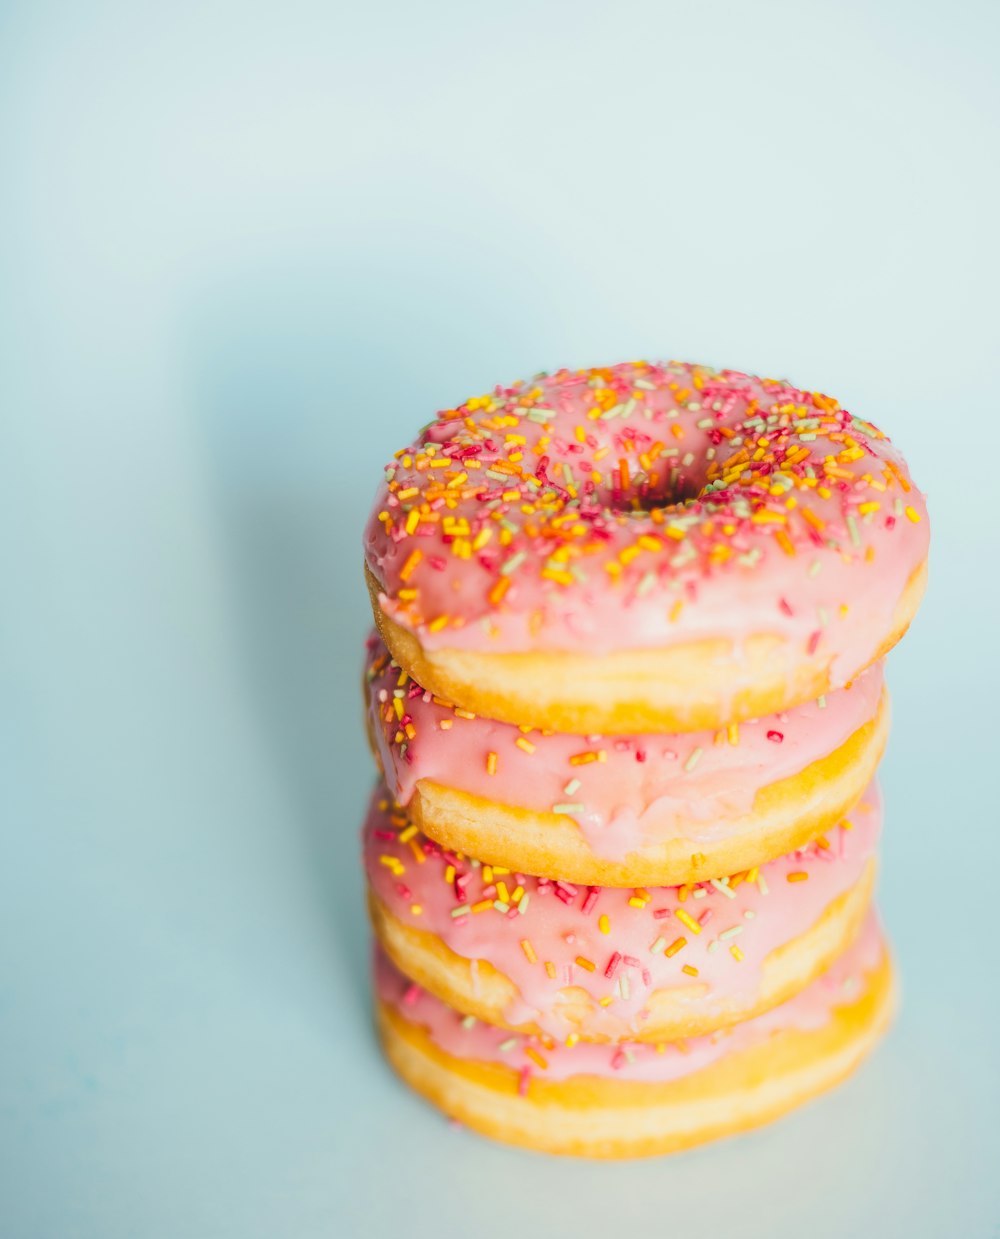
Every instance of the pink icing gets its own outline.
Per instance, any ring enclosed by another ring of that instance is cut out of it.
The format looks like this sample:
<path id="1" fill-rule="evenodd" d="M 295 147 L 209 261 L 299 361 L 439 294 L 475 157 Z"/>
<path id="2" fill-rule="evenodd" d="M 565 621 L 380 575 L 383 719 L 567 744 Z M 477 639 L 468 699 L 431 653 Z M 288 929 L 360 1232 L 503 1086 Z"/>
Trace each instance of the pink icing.
<path id="1" fill-rule="evenodd" d="M 647 1014 L 648 997 L 655 990 L 706 987 L 715 998 L 749 1005 L 759 990 L 761 963 L 771 951 L 808 930 L 832 901 L 856 883 L 874 852 L 882 821 L 881 798 L 874 784 L 851 816 L 851 827 L 839 826 L 824 840 L 762 866 L 758 873 L 695 886 L 628 889 L 581 887 L 491 868 L 456 857 L 416 831 L 377 788 L 363 833 L 365 863 L 371 888 L 393 916 L 405 924 L 437 935 L 453 952 L 470 961 L 485 960 L 512 981 L 519 994 L 504 1016 L 511 1023 L 532 1022 L 558 1038 L 575 1029 L 558 1010 L 563 987 L 580 986 L 595 1002 L 611 997 L 609 1007 L 596 1006 L 588 1023 L 588 1035 L 618 1036 L 624 1024 L 635 1035 Z M 667 952 L 679 938 L 686 944 L 670 957 Z M 684 965 L 698 969 L 696 978 L 683 973 Z M 696 934 L 684 920 L 687 915 L 700 927 Z M 581 958 L 595 965 L 592 971 L 577 961 Z"/>
<path id="2" fill-rule="evenodd" d="M 652 648 L 717 636 L 740 642 L 753 633 L 770 633 L 829 663 L 832 687 L 841 687 L 876 655 L 904 586 L 927 554 L 928 528 L 924 499 L 909 480 L 904 460 L 879 431 L 843 410 L 832 399 L 771 380 L 673 362 L 666 364 L 629 363 L 605 369 L 554 374 L 503 388 L 442 413 L 388 468 L 364 536 L 367 563 L 383 588 L 382 608 L 430 649 L 578 651 L 596 656 L 620 648 Z"/>
<path id="3" fill-rule="evenodd" d="M 865 976 L 877 967 L 886 951 L 875 913 L 871 913 L 857 942 L 821 977 L 789 1001 L 753 1019 L 712 1034 L 663 1046 L 640 1043 L 613 1045 L 578 1042 L 572 1047 L 515 1034 L 463 1017 L 404 978 L 379 951 L 375 965 L 375 985 L 378 996 L 410 1022 L 426 1029 L 436 1046 L 454 1058 L 503 1063 L 521 1074 L 522 1088 L 531 1076 L 558 1081 L 586 1076 L 611 1077 L 626 1081 L 665 1082 L 692 1074 L 728 1054 L 761 1044 L 778 1032 L 789 1028 L 807 1032 L 822 1029 L 838 1006 L 857 1000 L 863 991 Z M 544 1069 L 524 1051 L 529 1047 L 542 1056 Z"/>
<path id="4" fill-rule="evenodd" d="M 725 836 L 728 824 L 750 812 L 758 789 L 796 774 L 836 749 L 875 715 L 883 686 L 881 663 L 864 672 L 850 687 L 783 713 L 740 724 L 728 731 L 600 738 L 529 730 L 474 715 L 441 702 L 402 674 L 376 636 L 369 639 L 367 665 L 369 720 L 390 792 L 399 804 L 408 804 L 421 779 L 492 801 L 540 812 L 559 812 L 575 821 L 595 855 L 618 861 L 649 843 L 682 836 L 694 845 Z M 490 774 L 489 753 L 495 753 L 495 773 Z M 597 758 L 574 763 L 582 754 Z M 518 746 L 526 740 L 533 751 Z"/>

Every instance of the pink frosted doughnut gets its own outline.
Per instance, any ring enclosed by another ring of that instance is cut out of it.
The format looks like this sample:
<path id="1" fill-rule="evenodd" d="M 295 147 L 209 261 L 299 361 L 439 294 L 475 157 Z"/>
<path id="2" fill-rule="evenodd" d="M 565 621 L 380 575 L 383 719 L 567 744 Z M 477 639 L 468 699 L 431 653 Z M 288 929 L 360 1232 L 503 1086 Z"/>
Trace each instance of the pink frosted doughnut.
<path id="1" fill-rule="evenodd" d="M 572 1044 L 513 1034 L 461 1015 L 408 980 L 380 954 L 375 965 L 376 1012 L 384 1051 L 395 1070 L 410 1086 L 461 1124 L 508 1143 L 553 1153 L 604 1158 L 634 1157 L 670 1152 L 751 1128 L 773 1119 L 837 1083 L 856 1066 L 884 1032 L 895 1005 L 891 962 L 873 916 L 853 946 L 821 977 L 789 1001 L 756 1018 L 718 1032 L 679 1043 Z"/>
<path id="2" fill-rule="evenodd" d="M 536 878 L 483 864 L 443 850 L 418 832 L 378 789 L 374 795 L 363 836 L 371 916 L 379 943 L 402 971 L 454 1008 L 497 1026 L 565 1039 L 662 1041 L 707 1032 L 754 1016 L 782 1002 L 806 986 L 852 944 L 868 910 L 875 874 L 875 851 L 882 820 L 881 799 L 873 786 L 845 824 L 803 849 L 746 872 L 682 887 L 601 888 Z"/>
<path id="3" fill-rule="evenodd" d="M 928 532 L 925 504 L 900 455 L 878 429 L 844 411 L 834 399 L 777 381 L 687 364 L 635 362 L 602 369 L 566 371 L 511 385 L 443 411 L 389 466 L 365 533 L 366 573 L 377 624 L 393 656 L 427 689 L 467 709 L 498 719 L 570 732 L 610 734 L 698 730 L 784 710 L 848 683 L 900 639 L 917 607 L 924 587 Z"/>
<path id="4" fill-rule="evenodd" d="M 851 686 L 769 718 L 730 725 L 716 732 L 600 737 L 525 729 L 479 716 L 433 697 L 390 660 L 381 640 L 369 640 L 366 672 L 369 732 L 391 795 L 429 837 L 446 847 L 524 872 L 601 886 L 670 885 L 719 877 L 765 862 L 800 847 L 833 827 L 855 804 L 871 780 L 884 747 L 889 711 L 880 663 L 870 668 Z"/>

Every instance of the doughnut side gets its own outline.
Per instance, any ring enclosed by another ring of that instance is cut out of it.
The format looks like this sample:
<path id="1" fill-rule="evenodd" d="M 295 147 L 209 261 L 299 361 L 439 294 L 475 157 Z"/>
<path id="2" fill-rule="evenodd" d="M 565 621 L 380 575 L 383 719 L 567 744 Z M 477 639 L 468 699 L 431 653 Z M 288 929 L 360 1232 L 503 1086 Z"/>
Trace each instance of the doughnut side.
<path id="1" fill-rule="evenodd" d="M 886 653 L 905 635 L 926 589 L 926 559 L 912 573 L 872 654 L 860 665 L 849 668 L 833 680 L 831 655 L 813 655 L 777 634 L 763 631 L 749 635 L 738 647 L 729 638 L 704 639 L 657 648 L 616 650 L 596 657 L 576 652 L 485 653 L 481 649 L 425 648 L 413 632 L 397 623 L 382 607 L 383 588 L 366 564 L 365 572 L 375 623 L 393 658 L 428 690 L 480 715 L 509 723 L 582 734 L 622 735 L 705 730 L 784 711 L 841 687 Z"/>
<path id="2" fill-rule="evenodd" d="M 587 1075 L 549 1080 L 539 1071 L 529 1078 L 494 1060 L 459 1057 L 438 1045 L 429 1031 L 385 999 L 376 1000 L 376 1017 L 382 1045 L 390 1064 L 406 1083 L 449 1116 L 480 1133 L 506 1143 L 555 1154 L 607 1159 L 650 1156 L 677 1151 L 764 1125 L 831 1088 L 848 1076 L 874 1047 L 891 1020 L 895 1002 L 894 975 L 888 953 L 883 949 L 879 960 L 862 974 L 859 992 L 833 1004 L 826 1018 L 815 1027 L 773 1026 L 760 1039 L 723 1054 L 702 1068 L 660 1083 Z"/>
<path id="3" fill-rule="evenodd" d="M 751 812 L 735 820 L 712 824 L 710 832 L 703 823 L 691 822 L 689 835 L 651 842 L 618 858 L 598 855 L 572 818 L 565 815 L 533 812 L 473 795 L 426 780 L 419 781 L 407 811 L 422 831 L 444 847 L 522 872 L 599 886 L 676 885 L 724 876 L 792 852 L 825 833 L 850 812 L 872 779 L 884 752 L 890 721 L 889 699 L 885 693 L 874 718 L 860 728 L 838 749 L 792 776 L 761 788 L 755 795 Z"/>
<path id="4" fill-rule="evenodd" d="M 771 951 L 761 964 L 757 985 L 750 994 L 728 995 L 696 980 L 653 991 L 647 1003 L 648 1015 L 635 1029 L 622 1020 L 617 1026 L 605 1011 L 595 1031 L 596 1004 L 583 988 L 568 986 L 560 992 L 543 1030 L 534 1019 L 512 1021 L 507 1013 L 525 1007 L 514 981 L 487 960 L 472 961 L 453 952 L 437 935 L 403 923 L 369 890 L 368 909 L 376 940 L 396 967 L 429 993 L 464 1014 L 515 1032 L 541 1035 L 545 1033 L 574 1034 L 582 1040 L 606 1041 L 628 1037 L 651 1043 L 702 1035 L 759 1015 L 783 1003 L 808 986 L 855 942 L 868 913 L 875 884 L 876 862 L 871 857 L 858 881 L 824 908 L 814 923 L 804 932 Z"/>

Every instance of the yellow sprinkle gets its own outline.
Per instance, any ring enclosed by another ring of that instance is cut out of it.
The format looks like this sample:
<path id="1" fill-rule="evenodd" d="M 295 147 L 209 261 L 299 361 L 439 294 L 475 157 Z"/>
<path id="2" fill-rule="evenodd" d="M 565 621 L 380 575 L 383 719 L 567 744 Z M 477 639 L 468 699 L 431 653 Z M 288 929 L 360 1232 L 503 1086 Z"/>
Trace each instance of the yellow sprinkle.
<path id="1" fill-rule="evenodd" d="M 741 962 L 744 957 L 742 952 L 739 947 L 734 944 L 730 946 L 730 953 L 736 962 Z"/>
<path id="2" fill-rule="evenodd" d="M 420 519 L 420 514 L 418 508 L 414 508 L 408 513 L 405 525 L 406 533 L 412 535 L 418 526 Z"/>
<path id="3" fill-rule="evenodd" d="M 569 1048 L 571 1048 L 577 1044 L 580 1039 L 579 1034 L 571 1033 L 565 1038 L 565 1045 Z"/>
<path id="4" fill-rule="evenodd" d="M 520 945 L 529 963 L 533 965 L 537 962 L 537 957 L 532 945 L 529 940 L 525 939 L 520 941 Z"/>
<path id="5" fill-rule="evenodd" d="M 437 617 L 428 624 L 428 631 L 435 633 L 440 631 L 448 624 L 449 620 L 447 615 L 442 615 Z"/>
<path id="6" fill-rule="evenodd" d="M 693 977 L 697 977 L 699 975 L 699 971 L 696 967 L 686 963 L 681 970 L 686 974 Z"/>
<path id="7" fill-rule="evenodd" d="M 399 841 L 402 843 L 408 843 L 418 832 L 418 827 L 414 824 L 410 824 L 399 834 Z"/>
<path id="8" fill-rule="evenodd" d="M 489 885 L 493 882 L 494 874 L 492 867 L 488 865 L 484 865 L 482 869 L 482 877 L 485 885 Z"/>
<path id="9" fill-rule="evenodd" d="M 511 902 L 518 905 L 524 894 L 524 887 L 518 884 L 513 891 L 511 897 Z"/>
<path id="10" fill-rule="evenodd" d="M 557 974 L 556 965 L 551 961 L 546 961 L 544 965 L 546 973 L 550 979 L 555 979 Z"/>
<path id="11" fill-rule="evenodd" d="M 593 972 L 596 970 L 596 966 L 592 961 L 581 956 L 577 956 L 575 961 L 577 965 L 583 968 L 589 972 Z"/>
<path id="12" fill-rule="evenodd" d="M 491 751 L 487 754 L 486 763 L 486 768 L 488 775 L 495 775 L 497 770 L 498 757 L 496 752 Z"/>
<path id="13" fill-rule="evenodd" d="M 911 506 L 907 505 L 905 509 L 905 513 L 909 520 L 914 523 L 918 523 L 921 518 L 919 513 Z"/>
<path id="14" fill-rule="evenodd" d="M 497 896 L 500 901 L 506 903 L 510 902 L 509 894 L 505 883 L 502 880 L 497 882 Z"/>
<path id="15" fill-rule="evenodd" d="M 684 884 L 678 888 L 678 897 L 680 902 L 684 904 L 689 896 L 691 888 L 689 884 Z"/>
<path id="16" fill-rule="evenodd" d="M 628 902 L 630 906 L 641 909 L 646 906 L 646 901 L 640 898 L 634 896 L 629 898 Z"/>
<path id="17" fill-rule="evenodd" d="M 445 874 L 445 882 L 450 885 L 454 882 L 456 871 L 453 865 L 449 864 L 446 869 Z"/>
<path id="18" fill-rule="evenodd" d="M 413 904 L 410 909 L 412 915 L 417 916 L 421 915 L 423 910 L 421 905 L 417 904 Z"/>
<path id="19" fill-rule="evenodd" d="M 522 736 L 519 736 L 515 741 L 515 745 L 530 755 L 534 753 L 536 746 Z"/>
<path id="20" fill-rule="evenodd" d="M 608 917 L 606 914 L 602 914 L 599 918 L 598 925 L 601 933 L 607 935 L 610 931 L 610 922 Z"/>
<path id="21" fill-rule="evenodd" d="M 692 916 L 680 907 L 676 912 L 676 916 L 693 934 L 700 934 L 702 928 Z"/>
<path id="22" fill-rule="evenodd" d="M 730 723 L 727 728 L 727 733 L 728 743 L 732 746 L 738 745 L 739 741 L 739 727 L 738 723 Z"/>

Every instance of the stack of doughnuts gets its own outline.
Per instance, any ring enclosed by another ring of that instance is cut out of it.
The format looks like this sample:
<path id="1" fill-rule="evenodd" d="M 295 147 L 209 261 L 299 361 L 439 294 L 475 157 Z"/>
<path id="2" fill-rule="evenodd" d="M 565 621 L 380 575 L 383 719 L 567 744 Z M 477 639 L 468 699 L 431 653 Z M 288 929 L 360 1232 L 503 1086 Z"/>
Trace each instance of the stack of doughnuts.
<path id="1" fill-rule="evenodd" d="M 890 713 L 881 660 L 907 629 L 925 588 L 928 524 L 924 500 L 887 436 L 828 397 L 781 382 L 684 363 L 638 363 L 536 376 L 444 410 L 389 464 L 365 533 L 366 578 L 377 628 L 368 641 L 365 680 L 368 734 L 380 773 L 362 833 L 369 909 L 376 942 L 373 996 L 384 1053 L 401 1077 L 455 1120 L 502 1141 L 556 1153 L 619 1158 L 672 1151 L 767 1122 L 843 1079 L 878 1040 L 894 1009 L 893 969 L 872 904 L 882 807 L 876 776 Z"/>

